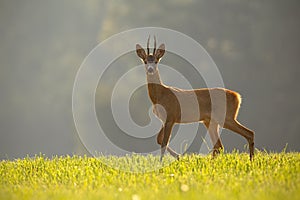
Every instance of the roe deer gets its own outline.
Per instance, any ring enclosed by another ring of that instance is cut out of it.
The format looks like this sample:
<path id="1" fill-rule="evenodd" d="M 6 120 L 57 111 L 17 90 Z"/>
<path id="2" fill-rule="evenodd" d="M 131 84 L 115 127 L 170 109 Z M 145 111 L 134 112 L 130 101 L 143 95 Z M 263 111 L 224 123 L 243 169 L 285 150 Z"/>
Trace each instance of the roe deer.
<path id="1" fill-rule="evenodd" d="M 213 146 L 213 156 L 219 153 L 223 146 L 219 134 L 219 128 L 222 127 L 235 132 L 246 138 L 249 144 L 250 160 L 252 160 L 254 156 L 254 132 L 240 124 L 237 120 L 238 113 L 241 102 L 241 98 L 238 93 L 224 88 L 205 88 L 190 90 L 185 90 L 167 86 L 162 83 L 160 77 L 157 64 L 165 53 L 165 45 L 161 44 L 157 50 L 156 47 L 156 39 L 154 35 L 154 49 L 152 54 L 150 54 L 149 45 L 150 35 L 147 42 L 147 54 L 140 44 L 136 44 L 136 53 L 142 60 L 145 65 L 147 79 L 148 93 L 153 105 L 153 113 L 164 123 L 157 137 L 158 144 L 161 145 L 161 155 L 160 160 L 162 160 L 166 149 L 173 156 L 178 159 L 179 155 L 168 146 L 168 145 L 174 123 L 182 123 L 203 122 L 209 133 Z"/>

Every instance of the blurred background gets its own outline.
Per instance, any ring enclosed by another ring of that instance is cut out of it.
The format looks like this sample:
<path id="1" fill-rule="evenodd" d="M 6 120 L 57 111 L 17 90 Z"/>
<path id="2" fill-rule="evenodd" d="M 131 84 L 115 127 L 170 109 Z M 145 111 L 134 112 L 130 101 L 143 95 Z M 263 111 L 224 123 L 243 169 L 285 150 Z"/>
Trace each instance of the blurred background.
<path id="1" fill-rule="evenodd" d="M 300 4 L 298 0 L 277 1 L 269 0 L 265 1 L 257 0 L 246 1 L 230 0 L 217 1 L 201 0 L 167 0 L 163 1 L 157 0 L 146 1 L 132 0 L 99 1 L 95 0 L 58 0 L 48 1 L 26 0 L 22 1 L 8 0 L 0 0 L 0 159 L 10 159 L 43 153 L 48 156 L 70 154 L 88 154 L 76 133 L 72 115 L 72 88 L 76 73 L 83 60 L 96 45 L 116 33 L 137 27 L 154 26 L 177 30 L 193 38 L 205 48 L 213 59 L 221 72 L 226 88 L 241 92 L 243 100 L 238 120 L 256 132 L 256 148 L 271 151 L 281 152 L 287 144 L 287 151 L 300 151 L 300 113 L 300 87 L 298 75 L 300 74 L 299 58 L 300 46 Z M 223 130 L 222 137 L 225 148 L 230 151 L 235 148 L 243 150 L 246 142 L 243 138 L 229 131 Z M 107 95 L 102 91 L 96 94 L 96 108 L 106 107 L 103 100 Z M 141 64 L 134 53 L 130 54 L 132 61 L 128 62 L 128 68 Z M 144 98 L 140 99 L 150 105 L 146 91 L 142 90 L 135 94 Z M 145 115 L 137 109 L 130 108 L 136 119 L 141 119 Z M 177 64 L 169 53 L 164 64 Z M 198 133 L 204 137 L 205 129 L 201 124 Z M 98 118 L 105 118 L 105 113 L 97 112 Z M 111 120 L 105 120 L 106 126 L 110 126 Z M 140 98 L 136 98 L 137 105 Z M 143 120 L 136 122 L 142 124 Z"/>

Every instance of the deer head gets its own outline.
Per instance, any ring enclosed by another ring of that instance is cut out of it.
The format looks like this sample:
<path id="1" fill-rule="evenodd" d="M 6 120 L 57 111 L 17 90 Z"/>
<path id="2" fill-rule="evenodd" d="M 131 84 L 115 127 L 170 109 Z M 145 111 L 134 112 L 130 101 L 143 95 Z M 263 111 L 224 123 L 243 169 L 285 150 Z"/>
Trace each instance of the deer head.
<path id="1" fill-rule="evenodd" d="M 149 35 L 147 42 L 147 55 L 144 49 L 138 44 L 136 44 L 136 52 L 137 54 L 142 60 L 145 65 L 145 67 L 147 74 L 155 74 L 153 73 L 157 72 L 157 67 L 158 63 L 164 54 L 165 52 L 165 45 L 163 44 L 162 43 L 156 51 L 156 38 L 154 35 L 154 49 L 152 54 L 150 54 L 149 44 L 150 38 L 150 36 Z"/>

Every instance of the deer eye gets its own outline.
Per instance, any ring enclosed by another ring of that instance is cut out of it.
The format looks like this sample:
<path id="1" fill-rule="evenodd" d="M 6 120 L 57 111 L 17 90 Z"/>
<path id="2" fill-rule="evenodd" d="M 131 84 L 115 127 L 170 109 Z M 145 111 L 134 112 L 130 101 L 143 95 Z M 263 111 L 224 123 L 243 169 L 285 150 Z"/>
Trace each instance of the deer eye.
<path id="1" fill-rule="evenodd" d="M 144 64 L 147 64 L 147 62 L 148 61 L 144 60 Z"/>

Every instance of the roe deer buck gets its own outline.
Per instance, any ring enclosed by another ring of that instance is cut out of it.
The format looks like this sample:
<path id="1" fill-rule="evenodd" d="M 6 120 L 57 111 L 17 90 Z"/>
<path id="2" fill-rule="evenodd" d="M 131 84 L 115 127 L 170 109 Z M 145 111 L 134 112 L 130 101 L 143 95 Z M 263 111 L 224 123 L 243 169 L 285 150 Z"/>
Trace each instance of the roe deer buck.
<path id="1" fill-rule="evenodd" d="M 136 44 L 136 53 L 142 60 L 145 65 L 147 77 L 148 94 L 154 106 L 153 109 L 154 114 L 164 123 L 157 137 L 158 144 L 161 145 L 161 161 L 166 149 L 173 156 L 178 159 L 179 155 L 168 146 L 168 145 L 174 123 L 182 123 L 203 122 L 209 133 L 213 146 L 213 156 L 217 155 L 223 147 L 219 134 L 219 128 L 222 127 L 235 132 L 246 138 L 249 144 L 250 160 L 252 160 L 254 155 L 254 132 L 243 126 L 237 121 L 237 117 L 241 101 L 240 95 L 236 92 L 223 88 L 205 88 L 190 90 L 185 90 L 167 86 L 162 83 L 160 77 L 157 64 L 165 53 L 165 45 L 161 44 L 157 50 L 156 47 L 156 39 L 154 35 L 154 49 L 151 55 L 149 51 L 149 45 L 150 35 L 147 42 L 147 54 L 140 44 Z M 197 103 L 193 105 L 193 95 L 195 98 Z M 199 110 L 199 112 L 194 112 L 194 110 Z M 212 102 L 212 98 L 214 98 L 214 102 Z"/>

